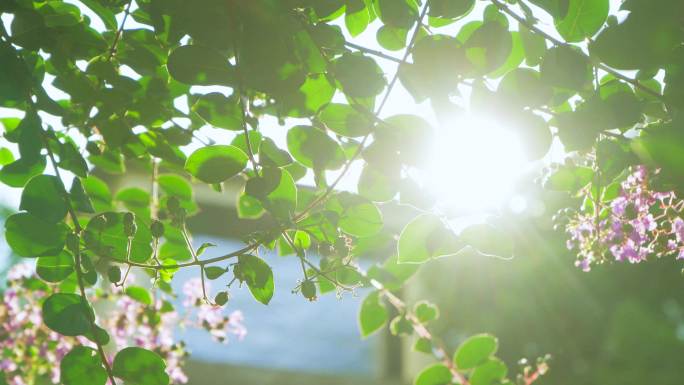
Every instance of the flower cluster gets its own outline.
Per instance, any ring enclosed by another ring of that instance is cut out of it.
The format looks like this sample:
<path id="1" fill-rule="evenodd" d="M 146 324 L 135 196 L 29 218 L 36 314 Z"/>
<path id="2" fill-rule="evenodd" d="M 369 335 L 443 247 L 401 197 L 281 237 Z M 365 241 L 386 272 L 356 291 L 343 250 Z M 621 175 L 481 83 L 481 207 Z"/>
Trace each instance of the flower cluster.
<path id="1" fill-rule="evenodd" d="M 631 263 L 639 263 L 650 257 L 660 257 L 673 254 L 680 258 L 684 258 L 684 221 L 680 215 L 684 205 L 684 201 L 678 199 L 673 191 L 663 192 L 654 191 L 650 188 L 648 169 L 644 166 L 636 166 L 631 169 L 629 174 L 621 184 L 618 196 L 606 203 L 594 202 L 590 206 L 592 210 L 579 211 L 570 218 L 565 228 L 569 238 L 567 242 L 568 249 L 576 250 L 579 255 L 575 265 L 588 272 L 593 264 L 609 261 L 627 261 Z"/>
<path id="2" fill-rule="evenodd" d="M 183 305 L 187 308 L 196 308 L 195 326 L 206 329 L 217 342 L 227 342 L 229 334 L 235 335 L 240 341 L 246 334 L 246 330 L 243 324 L 243 314 L 238 310 L 234 311 L 227 315 L 222 314 L 222 308 L 208 303 L 204 299 L 201 278 L 194 278 L 189 280 L 184 284 L 183 289 L 184 298 Z M 208 284 L 206 284 L 206 290 L 209 290 Z"/>
<path id="3" fill-rule="evenodd" d="M 173 334 L 176 327 L 201 327 L 207 329 L 216 339 L 227 343 L 229 333 L 241 339 L 246 335 L 242 314 L 235 310 L 228 316 L 223 316 L 221 308 L 212 306 L 201 300 L 201 283 L 191 280 L 185 284 L 184 290 L 186 297 L 183 302 L 184 308 L 182 314 L 177 313 L 168 301 L 154 297 L 150 303 L 141 303 L 126 295 L 122 289 L 115 288 L 112 292 L 105 294 L 98 290 L 93 292 L 89 299 L 92 304 L 105 312 L 106 316 L 97 321 L 111 336 L 111 343 L 105 348 L 114 352 L 129 346 L 137 346 L 157 352 L 165 360 L 168 373 L 173 384 L 187 383 L 188 379 L 182 368 L 184 361 L 188 354 L 182 341 L 176 341 Z M 9 385 L 31 385 L 37 383 L 49 383 L 58 384 L 60 380 L 60 361 L 75 345 L 96 346 L 84 337 L 65 337 L 47 328 L 42 321 L 41 303 L 55 288 L 46 285 L 34 275 L 32 266 L 28 264 L 17 264 L 10 269 L 7 276 L 8 280 L 0 306 L 0 372 Z"/>

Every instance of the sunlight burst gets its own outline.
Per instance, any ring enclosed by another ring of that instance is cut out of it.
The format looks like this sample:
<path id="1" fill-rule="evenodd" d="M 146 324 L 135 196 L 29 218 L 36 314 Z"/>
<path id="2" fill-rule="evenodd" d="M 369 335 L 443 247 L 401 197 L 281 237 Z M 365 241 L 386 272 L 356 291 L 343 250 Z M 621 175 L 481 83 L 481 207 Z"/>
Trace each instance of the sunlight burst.
<path id="1" fill-rule="evenodd" d="M 469 115 L 464 115 L 442 128 L 438 133 L 430 157 L 430 164 L 426 177 L 426 186 L 436 197 L 439 205 L 445 208 L 468 212 L 480 212 L 495 208 L 505 203 L 511 196 L 515 181 L 521 174 L 526 163 L 519 138 L 514 131 L 496 120 Z"/>

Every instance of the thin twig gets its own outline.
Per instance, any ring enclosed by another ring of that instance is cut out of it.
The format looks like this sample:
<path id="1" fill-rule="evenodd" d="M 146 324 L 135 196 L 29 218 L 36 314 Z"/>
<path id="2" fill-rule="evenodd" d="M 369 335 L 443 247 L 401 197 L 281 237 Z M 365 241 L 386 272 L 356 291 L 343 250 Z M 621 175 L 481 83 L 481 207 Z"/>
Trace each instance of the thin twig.
<path id="1" fill-rule="evenodd" d="M 219 262 L 248 253 L 259 247 L 264 241 L 251 243 L 242 248 L 224 255 L 204 260 L 199 260 L 180 264 L 158 265 L 153 265 L 135 262 L 132 261 L 126 262 L 114 260 L 112 262 L 123 264 L 129 264 L 129 265 L 146 269 L 157 270 L 170 270 L 196 266 L 203 266 Z"/>
<path id="2" fill-rule="evenodd" d="M 397 63 L 402 63 L 402 59 L 389 55 L 377 50 L 371 49 L 348 41 L 344 43 L 347 47 L 352 48 L 361 52 L 379 57 Z"/>
<path id="3" fill-rule="evenodd" d="M 114 40 L 109 50 L 108 61 L 112 60 L 117 50 L 117 46 L 120 40 L 128 17 L 130 13 L 130 9 L 133 1 L 132 0 L 128 0 L 124 13 L 124 18 L 123 16 L 122 22 L 117 31 L 115 35 Z"/>

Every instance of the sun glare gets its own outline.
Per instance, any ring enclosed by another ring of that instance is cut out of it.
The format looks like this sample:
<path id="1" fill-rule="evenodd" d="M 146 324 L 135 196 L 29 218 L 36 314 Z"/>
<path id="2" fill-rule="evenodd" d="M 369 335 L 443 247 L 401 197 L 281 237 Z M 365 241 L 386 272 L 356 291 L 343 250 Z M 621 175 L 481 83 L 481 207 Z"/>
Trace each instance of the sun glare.
<path id="1" fill-rule="evenodd" d="M 521 174 L 526 163 L 519 138 L 514 131 L 502 123 L 492 119 L 465 115 L 440 128 L 435 141 L 425 182 L 426 186 L 436 197 L 439 205 L 447 209 L 471 213 L 477 213 L 496 208 L 508 201 L 511 196 L 515 181 Z"/>

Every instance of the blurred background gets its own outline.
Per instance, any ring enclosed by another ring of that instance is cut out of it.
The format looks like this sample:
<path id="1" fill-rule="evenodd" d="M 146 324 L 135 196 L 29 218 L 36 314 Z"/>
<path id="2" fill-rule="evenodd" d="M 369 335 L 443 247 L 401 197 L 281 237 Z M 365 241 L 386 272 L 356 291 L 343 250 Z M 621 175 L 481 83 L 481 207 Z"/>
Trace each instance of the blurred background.
<path id="1" fill-rule="evenodd" d="M 574 256 L 565 250 L 563 233 L 553 231 L 549 218 L 556 207 L 538 207 L 542 199 L 562 207 L 569 204 L 567 198 L 543 191 L 527 180 L 524 193 L 532 210 L 507 214 L 509 229 L 517 241 L 516 259 L 504 260 L 465 253 L 426 264 L 410 281 L 403 295 L 411 302 L 427 298 L 439 305 L 442 314 L 433 328 L 452 350 L 467 336 L 474 333 L 491 332 L 500 338 L 500 356 L 515 368 L 520 359 L 532 360 L 547 353 L 552 355 L 551 370 L 539 384 L 571 385 L 584 384 L 641 384 L 675 385 L 684 383 L 684 279 L 680 273 L 681 265 L 671 260 L 654 261 L 637 265 L 619 264 L 598 267 L 585 274 L 573 265 Z M 276 293 L 269 307 L 254 301 L 246 288 L 234 290 L 227 309 L 243 311 L 248 334 L 242 342 L 234 339 L 225 345 L 214 343 L 204 330 L 179 330 L 177 336 L 186 342 L 191 353 L 186 369 L 192 385 L 269 384 L 410 384 L 418 371 L 433 360 L 430 356 L 411 351 L 412 338 L 398 339 L 383 332 L 363 341 L 357 329 L 356 317 L 363 291 L 338 298 L 331 292 L 312 303 L 290 292 L 299 278 L 299 267 L 294 258 L 272 254 L 262 255 L 275 271 Z M 196 198 L 202 210 L 189 222 L 196 243 L 214 242 L 220 250 L 235 249 L 238 243 L 221 235 L 249 233 L 258 222 L 238 219 L 233 205 L 235 190 L 228 189 L 222 194 L 199 188 Z M 413 215 L 409 209 L 385 204 L 389 226 L 403 215 Z M 108 179 L 113 188 L 145 183 L 129 173 L 124 179 Z M 2 272 L 14 261 L 4 242 L 0 242 Z M 198 275 L 196 271 L 182 270 L 173 280 L 178 291 L 187 278 Z M 370 258 L 359 262 L 366 267 L 377 261 Z M 11 196 L 5 195 L 3 200 L 11 205 Z"/>

